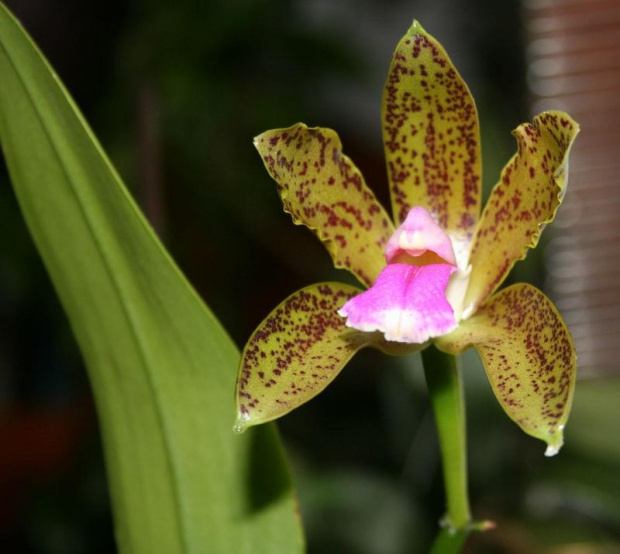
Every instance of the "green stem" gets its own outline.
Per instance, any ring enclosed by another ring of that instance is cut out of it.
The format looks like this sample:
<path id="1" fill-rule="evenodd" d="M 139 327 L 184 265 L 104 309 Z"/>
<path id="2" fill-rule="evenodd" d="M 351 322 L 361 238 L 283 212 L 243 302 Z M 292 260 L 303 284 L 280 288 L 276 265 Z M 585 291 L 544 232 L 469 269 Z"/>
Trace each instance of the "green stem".
<path id="1" fill-rule="evenodd" d="M 433 552 L 459 552 L 463 534 L 467 535 L 472 523 L 468 497 L 465 416 L 463 390 L 461 376 L 454 356 L 446 354 L 431 346 L 422 352 L 425 375 L 435 417 L 441 453 L 447 504 L 447 511 L 445 519 L 446 528 L 437 539 Z M 452 548 L 440 548 L 440 544 L 451 544 Z"/>
<path id="2" fill-rule="evenodd" d="M 460 553 L 470 532 L 468 529 L 458 531 L 454 531 L 444 527 L 440 531 L 433 544 L 430 554 L 456 554 Z"/>

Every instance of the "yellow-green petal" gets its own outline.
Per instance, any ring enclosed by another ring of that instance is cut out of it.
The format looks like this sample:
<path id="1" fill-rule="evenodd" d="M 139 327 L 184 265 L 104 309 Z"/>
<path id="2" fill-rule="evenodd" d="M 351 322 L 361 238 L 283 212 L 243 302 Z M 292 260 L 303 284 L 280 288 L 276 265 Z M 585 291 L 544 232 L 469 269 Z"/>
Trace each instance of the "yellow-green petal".
<path id="1" fill-rule="evenodd" d="M 389 71 L 384 92 L 382 109 L 383 133 L 394 219 L 398 224 L 405 220 L 409 208 L 419 205 L 427 209 L 452 238 L 459 250 L 466 250 L 472 239 L 480 209 L 481 164 L 478 116 L 474 102 L 469 90 L 438 41 L 424 31 L 419 22 L 415 22 L 397 46 Z"/>
<path id="2" fill-rule="evenodd" d="M 333 130 L 324 128 L 309 128 L 303 124 L 297 124 L 289 128 L 268 131 L 255 138 L 255 145 L 262 157 L 269 173 L 276 182 L 285 210 L 292 215 L 294 223 L 307 225 L 323 241 L 333 260 L 336 267 L 349 269 L 365 286 L 370 286 L 385 264 L 384 249 L 394 229 L 389 217 L 372 192 L 366 185 L 360 172 L 350 159 L 342 153 L 341 140 Z"/>
<path id="3" fill-rule="evenodd" d="M 576 353 L 568 328 L 552 302 L 539 290 L 531 285 L 520 283 L 503 290 L 494 296 L 472 317 L 462 322 L 458 329 L 436 341 L 437 347 L 454 355 L 474 345 L 480 355 L 488 377 L 498 401 L 509 416 L 528 434 L 544 441 L 548 444 L 546 455 L 555 455 L 563 443 L 563 432 L 571 407 L 576 375 Z"/>
<path id="4" fill-rule="evenodd" d="M 563 112 L 545 112 L 535 117 L 533 123 L 520 125 L 513 133 L 517 137 L 518 151 L 506 166 L 486 205 L 475 236 L 470 261 L 473 268 L 464 305 L 473 310 L 494 292 L 501 284 L 516 261 L 525 257 L 528 248 L 535 247 L 546 224 L 553 220 L 565 193 L 568 182 L 568 158 L 571 146 L 579 130 L 579 125 Z"/>
<path id="5" fill-rule="evenodd" d="M 237 431 L 278 418 L 303 404 L 321 392 L 339 373 L 355 353 L 363 347 L 372 346 L 392 354 L 403 354 L 419 349 L 420 345 L 407 345 L 386 342 L 380 333 L 364 333 L 346 327 L 345 320 L 336 313 L 348 299 L 362 292 L 358 288 L 339 283 L 329 282 L 309 286 L 294 293 L 283 302 L 258 326 L 245 347 L 242 356 L 237 383 Z"/>

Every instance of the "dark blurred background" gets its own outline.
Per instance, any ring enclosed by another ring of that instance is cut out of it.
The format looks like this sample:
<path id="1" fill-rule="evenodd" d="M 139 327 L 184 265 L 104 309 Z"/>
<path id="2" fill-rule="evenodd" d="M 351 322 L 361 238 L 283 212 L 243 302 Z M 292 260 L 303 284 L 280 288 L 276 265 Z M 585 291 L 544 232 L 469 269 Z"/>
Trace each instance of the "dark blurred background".
<path id="1" fill-rule="evenodd" d="M 616 189 L 620 79 L 620 5 L 612 0 L 461 1 L 457 0 L 326 0 L 148 1 L 11 0 L 6 1 L 55 67 L 167 248 L 240 347 L 266 314 L 291 292 L 315 281 L 349 278 L 333 268 L 324 247 L 304 228 L 292 226 L 251 142 L 262 130 L 304 122 L 338 129 L 346 152 L 355 161 L 381 200 L 388 204 L 380 125 L 381 93 L 393 49 L 415 17 L 443 43 L 476 98 L 481 120 L 485 196 L 516 147 L 509 132 L 538 109 L 567 108 L 583 126 L 572 161 L 574 170 L 564 215 L 539 248 L 518 265 L 511 279 L 532 281 L 554 297 L 571 323 L 584 364 L 563 451 L 554 459 L 543 458 L 544 444 L 523 435 L 498 407 L 475 352 L 463 356 L 467 392 L 471 496 L 475 517 L 495 519 L 498 529 L 473 538 L 468 552 L 580 554 L 620 552 L 620 391 L 613 336 L 620 327 L 618 278 L 619 198 Z M 83 364 L 65 318 L 22 219 L 4 167 L 0 179 L 0 553 L 114 553 L 114 538 L 97 420 Z M 279 423 L 293 467 L 311 553 L 396 554 L 427 551 L 443 511 L 443 494 L 434 426 L 418 357 L 391 359 L 370 351 L 361 353 L 325 393 Z"/>

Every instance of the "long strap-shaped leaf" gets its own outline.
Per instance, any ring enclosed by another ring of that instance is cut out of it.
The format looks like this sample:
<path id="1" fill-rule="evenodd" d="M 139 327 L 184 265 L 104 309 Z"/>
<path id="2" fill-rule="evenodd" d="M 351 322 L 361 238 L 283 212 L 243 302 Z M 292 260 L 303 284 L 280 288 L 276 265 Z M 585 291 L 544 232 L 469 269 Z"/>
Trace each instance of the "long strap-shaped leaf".
<path id="1" fill-rule="evenodd" d="M 302 542 L 286 465 L 273 427 L 262 427 L 243 436 L 233 434 L 234 409 L 233 396 L 238 354 L 229 337 L 193 291 L 151 231 L 69 96 L 26 33 L 0 3 L 0 139 L 18 199 L 30 229 L 66 311 L 88 367 L 102 426 L 119 549 L 123 552 L 140 553 L 166 552 L 253 553 L 288 553 L 301 551 Z"/>

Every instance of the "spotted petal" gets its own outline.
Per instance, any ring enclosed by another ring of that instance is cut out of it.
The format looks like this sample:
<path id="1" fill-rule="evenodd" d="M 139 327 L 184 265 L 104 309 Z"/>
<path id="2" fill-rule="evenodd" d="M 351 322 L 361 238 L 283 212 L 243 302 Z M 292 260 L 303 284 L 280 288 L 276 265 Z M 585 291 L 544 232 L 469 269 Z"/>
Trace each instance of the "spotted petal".
<path id="1" fill-rule="evenodd" d="M 472 273 L 464 305 L 472 311 L 495 291 L 503 281 L 516 261 L 525 257 L 528 248 L 535 247 L 546 224 L 552 221 L 565 193 L 568 182 L 568 155 L 580 127 L 564 112 L 546 112 L 535 117 L 533 124 L 523 124 L 512 133 L 517 137 L 518 151 L 503 170 L 500 181 L 495 187 L 484 210 L 474 241 L 471 257 Z"/>
<path id="2" fill-rule="evenodd" d="M 571 407 L 576 375 L 576 355 L 572 339 L 564 321 L 551 301 L 540 291 L 531 285 L 520 283 L 503 290 L 494 296 L 472 317 L 462 322 L 454 332 L 435 342 L 439 348 L 454 355 L 473 345 L 479 352 L 494 392 L 504 410 L 525 432 L 546 442 L 548 446 L 546 455 L 556 454 L 563 442 L 563 430 Z"/>
<path id="3" fill-rule="evenodd" d="M 363 347 L 372 346 L 390 354 L 404 354 L 414 350 L 408 346 L 387 343 L 379 333 L 363 333 L 347 328 L 344 319 L 336 313 L 348 299 L 362 292 L 353 286 L 337 283 L 322 283 L 309 286 L 296 292 L 279 305 L 259 326 L 249 340 L 242 354 L 236 391 L 238 419 L 236 429 L 241 431 L 250 426 L 276 419 L 303 404 L 321 392 L 339 373 L 354 354 Z"/>
<path id="4" fill-rule="evenodd" d="M 367 332 L 380 331 L 390 341 L 421 344 L 430 339 L 449 332 L 457 326 L 453 309 L 447 300 L 445 292 L 451 275 L 457 267 L 447 264 L 437 264 L 417 266 L 393 262 L 384 268 L 371 288 L 348 301 L 339 312 L 340 316 L 347 317 L 347 325 L 356 329 Z"/>
<path id="5" fill-rule="evenodd" d="M 317 234 L 331 254 L 336 267 L 349 269 L 363 284 L 369 287 L 385 264 L 383 250 L 394 230 L 388 215 L 365 183 L 360 172 L 350 159 L 342 153 L 342 147 L 339 137 L 333 130 L 322 128 L 309 128 L 303 124 L 298 124 L 286 129 L 270 130 L 255 138 L 255 144 L 271 176 L 277 183 L 285 211 L 291 214 L 295 224 L 304 224 Z"/>
<path id="6" fill-rule="evenodd" d="M 457 251 L 467 251 L 473 234 L 480 210 L 480 182 L 481 170 L 478 117 L 472 96 L 441 45 L 415 21 L 397 47 L 389 71 L 384 93 L 382 110 L 383 132 L 393 213 L 397 224 L 404 221 L 410 207 L 421 206 L 427 209 L 453 240 Z"/>

